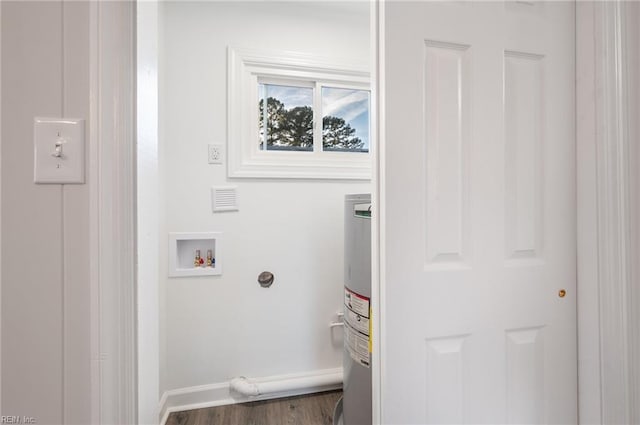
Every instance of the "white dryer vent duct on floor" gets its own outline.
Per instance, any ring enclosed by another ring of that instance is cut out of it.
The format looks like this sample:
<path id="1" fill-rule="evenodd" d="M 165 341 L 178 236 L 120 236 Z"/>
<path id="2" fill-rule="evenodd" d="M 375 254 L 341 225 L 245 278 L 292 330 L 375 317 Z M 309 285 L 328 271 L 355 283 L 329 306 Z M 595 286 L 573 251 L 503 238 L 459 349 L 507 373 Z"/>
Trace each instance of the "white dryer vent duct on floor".
<path id="1" fill-rule="evenodd" d="M 212 187 L 211 193 L 212 197 L 212 202 L 213 212 L 232 211 L 238 211 L 237 196 L 237 187 L 233 186 L 227 186 L 225 187 Z"/>
<path id="2" fill-rule="evenodd" d="M 280 379 L 276 381 L 270 381 L 250 379 L 243 376 L 233 378 L 229 383 L 229 389 L 233 392 L 246 396 L 253 397 L 261 396 L 269 394 L 284 393 L 294 391 L 300 391 L 309 392 L 313 389 L 317 391 L 334 387 L 343 383 L 343 373 L 342 369 L 334 369 L 327 373 L 304 376 L 292 376 L 288 379 Z"/>

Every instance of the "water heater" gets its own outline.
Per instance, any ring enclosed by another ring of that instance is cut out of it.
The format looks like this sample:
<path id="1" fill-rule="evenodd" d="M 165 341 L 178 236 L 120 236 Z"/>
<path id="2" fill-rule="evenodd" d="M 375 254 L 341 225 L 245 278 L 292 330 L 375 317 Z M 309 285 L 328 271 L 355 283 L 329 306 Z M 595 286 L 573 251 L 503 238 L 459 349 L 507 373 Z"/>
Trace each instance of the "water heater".
<path id="1" fill-rule="evenodd" d="M 371 339 L 371 194 L 357 194 L 345 196 L 345 219 L 344 232 L 345 236 L 344 305 L 344 358 L 343 362 L 344 374 L 342 409 L 342 425 L 370 425 L 372 421 Z"/>

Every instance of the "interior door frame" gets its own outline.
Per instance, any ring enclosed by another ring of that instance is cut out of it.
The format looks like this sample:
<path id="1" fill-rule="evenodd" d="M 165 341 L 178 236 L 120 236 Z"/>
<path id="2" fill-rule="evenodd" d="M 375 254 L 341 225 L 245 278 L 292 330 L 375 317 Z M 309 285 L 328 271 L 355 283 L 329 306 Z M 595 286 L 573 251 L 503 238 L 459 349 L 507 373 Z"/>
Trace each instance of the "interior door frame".
<path id="1" fill-rule="evenodd" d="M 386 254 L 385 211 L 385 158 L 386 140 L 384 136 L 385 130 L 385 85 L 384 62 L 385 55 L 384 30 L 384 1 L 370 0 L 370 24 L 372 64 L 371 75 L 371 121 L 374 127 L 372 132 L 371 151 L 373 164 L 372 171 L 372 195 L 371 256 L 372 273 L 371 304 L 372 311 L 371 316 L 372 363 L 371 367 L 372 379 L 372 424 L 381 424 L 383 416 L 382 386 L 383 380 L 382 362 L 384 358 L 384 342 L 385 334 L 384 323 L 381 319 L 385 310 L 385 300 L 384 296 L 386 281 L 384 277 L 386 272 L 385 263 Z"/>
<path id="2" fill-rule="evenodd" d="M 577 2 L 577 75 L 577 144 L 578 268 L 579 414 L 582 423 L 630 423 L 633 413 L 629 395 L 635 387 L 629 378 L 629 364 L 638 363 L 638 353 L 630 348 L 638 345 L 634 324 L 628 322 L 631 307 L 625 297 L 633 282 L 628 259 L 638 258 L 638 248 L 629 239 L 630 229 L 637 229 L 639 217 L 630 215 L 631 193 L 639 187 L 629 171 L 639 164 L 625 160 L 619 154 L 629 150 L 626 81 L 624 52 L 633 41 L 625 39 L 624 3 L 618 1 L 605 3 Z M 137 423 L 138 402 L 137 315 L 144 314 L 136 308 L 135 262 L 135 166 L 136 150 L 135 127 L 135 2 L 97 2 L 91 4 L 91 134 L 90 155 L 91 231 L 92 423 Z M 384 80 L 384 1 L 371 0 L 375 69 L 373 74 L 372 121 L 376 122 L 373 183 L 374 210 L 372 235 L 373 299 L 373 379 L 373 423 L 380 423 L 384 406 L 385 326 L 380 319 L 385 313 L 385 182 L 385 152 L 389 142 L 385 139 Z M 618 53 L 614 64 L 605 62 L 605 48 Z M 612 340 L 620 342 L 627 350 L 606 349 Z M 628 314 L 620 315 L 620 304 Z"/>
<path id="3" fill-rule="evenodd" d="M 638 364 L 638 333 L 637 316 L 639 308 L 633 285 L 637 278 L 633 263 L 640 255 L 637 243 L 639 218 L 634 194 L 640 189 L 639 175 L 634 172 L 638 165 L 630 131 L 636 120 L 630 114 L 631 104 L 639 99 L 630 95 L 630 81 L 638 72 L 628 60 L 628 52 L 640 49 L 640 41 L 626 36 L 632 25 L 637 25 L 640 15 L 631 15 L 628 2 L 576 2 L 576 98 L 577 200 L 578 296 L 579 416 L 582 423 L 638 423 L 640 413 L 633 406 L 638 377 L 634 364 Z"/>
<path id="4" fill-rule="evenodd" d="M 135 243 L 136 191 L 135 174 L 136 144 L 135 131 L 136 114 L 135 106 L 136 48 L 135 1 L 117 2 L 99 2 L 90 3 L 89 27 L 90 31 L 90 96 L 88 181 L 90 202 L 89 219 L 90 223 L 91 363 L 91 420 L 93 424 L 137 424 L 137 325 Z"/>

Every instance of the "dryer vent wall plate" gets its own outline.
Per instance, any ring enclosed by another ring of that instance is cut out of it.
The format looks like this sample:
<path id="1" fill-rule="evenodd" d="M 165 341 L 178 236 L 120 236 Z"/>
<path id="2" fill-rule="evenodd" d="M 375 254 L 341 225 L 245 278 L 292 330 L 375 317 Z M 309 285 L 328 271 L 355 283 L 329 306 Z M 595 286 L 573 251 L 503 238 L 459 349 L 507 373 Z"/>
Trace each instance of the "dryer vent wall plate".
<path id="1" fill-rule="evenodd" d="M 233 186 L 219 186 L 215 187 L 212 187 L 211 191 L 212 201 L 212 208 L 213 212 L 235 211 L 239 211 L 238 204 L 237 191 L 237 187 Z"/>

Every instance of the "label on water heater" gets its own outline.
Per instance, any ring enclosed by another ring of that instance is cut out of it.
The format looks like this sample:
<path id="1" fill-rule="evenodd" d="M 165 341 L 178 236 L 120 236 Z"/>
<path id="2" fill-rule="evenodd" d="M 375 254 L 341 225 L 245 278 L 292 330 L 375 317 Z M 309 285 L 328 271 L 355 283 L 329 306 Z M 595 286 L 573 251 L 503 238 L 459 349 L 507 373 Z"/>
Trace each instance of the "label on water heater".
<path id="1" fill-rule="evenodd" d="M 352 291 L 345 287 L 345 296 L 344 303 L 348 310 L 351 310 L 353 313 L 369 318 L 370 298 L 364 296 Z"/>
<path id="2" fill-rule="evenodd" d="M 370 368 L 369 338 L 345 324 L 344 328 L 346 345 L 350 355 L 356 362 L 367 368 Z"/>
<path id="3" fill-rule="evenodd" d="M 345 326 L 344 326 L 346 346 L 351 357 L 357 362 L 365 367 L 369 368 L 370 364 L 370 298 L 364 296 L 350 290 L 345 287 L 344 300 L 345 311 L 344 318 Z"/>
<path id="4" fill-rule="evenodd" d="M 344 321 L 350 325 L 356 330 L 364 334 L 365 335 L 369 335 L 369 319 L 363 316 L 357 314 L 347 308 L 345 310 Z"/>

